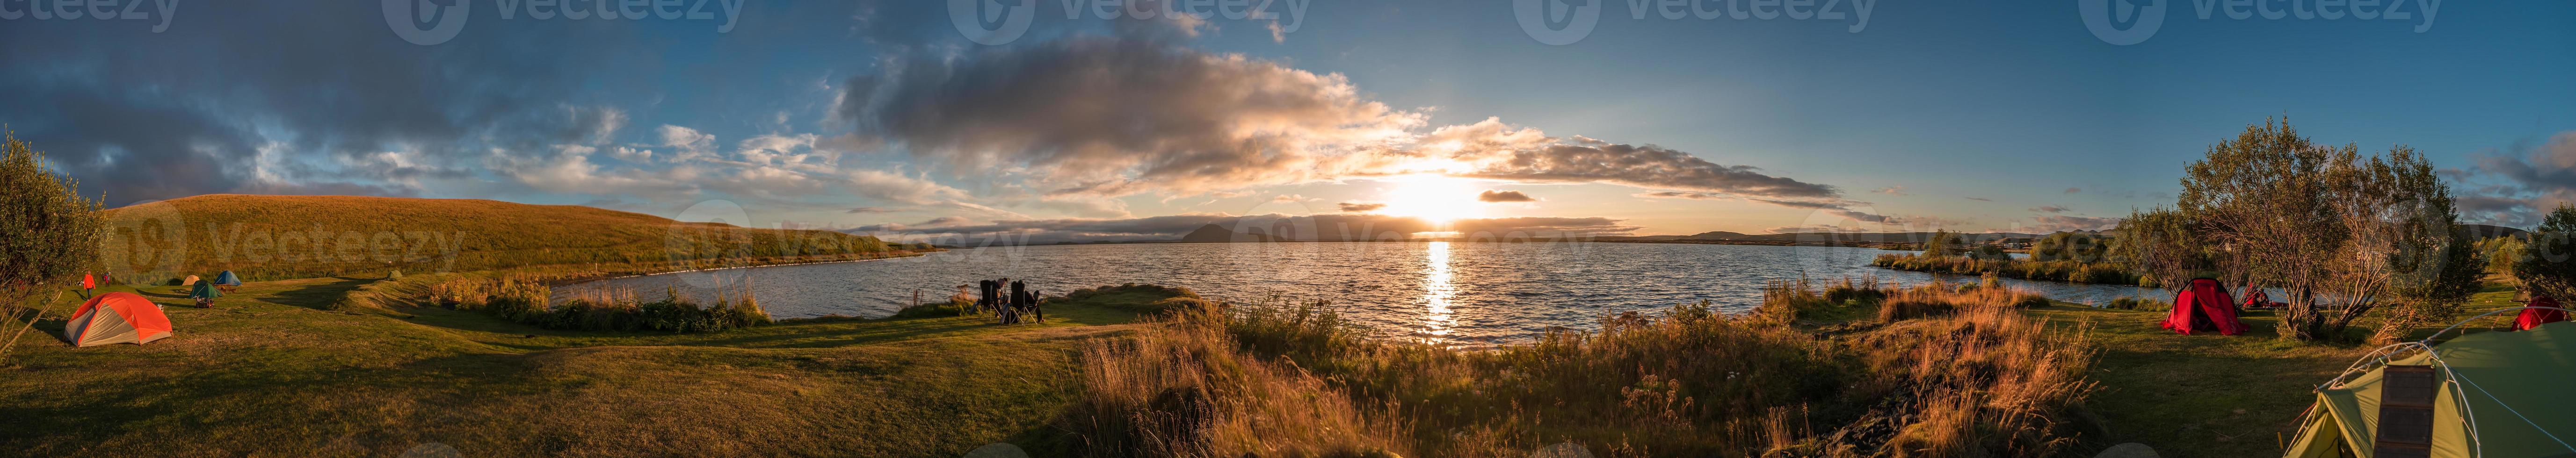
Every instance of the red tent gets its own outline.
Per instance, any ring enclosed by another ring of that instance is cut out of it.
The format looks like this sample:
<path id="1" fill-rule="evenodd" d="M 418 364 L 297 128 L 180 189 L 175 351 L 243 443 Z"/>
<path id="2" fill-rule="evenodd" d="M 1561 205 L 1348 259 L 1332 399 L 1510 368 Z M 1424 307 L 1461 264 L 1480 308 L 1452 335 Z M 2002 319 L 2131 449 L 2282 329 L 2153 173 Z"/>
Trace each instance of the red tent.
<path id="1" fill-rule="evenodd" d="M 2542 324 L 2564 321 L 2568 320 L 2566 310 L 2533 308 L 2521 310 L 2517 316 L 2512 329 L 2516 331 L 2527 330 Z M 2558 302 L 2548 296 L 2537 296 L 2525 305 L 2531 307 L 2549 307 L 2558 308 L 2562 307 Z"/>
<path id="2" fill-rule="evenodd" d="M 2234 310 L 2235 302 L 2223 286 L 2215 279 L 2199 278 L 2190 281 L 2189 286 L 2176 295 L 2171 313 L 2160 325 L 2164 328 L 2188 335 L 2198 331 L 2216 331 L 2223 335 L 2238 335 L 2245 331 L 2246 326 L 2239 322 Z"/>

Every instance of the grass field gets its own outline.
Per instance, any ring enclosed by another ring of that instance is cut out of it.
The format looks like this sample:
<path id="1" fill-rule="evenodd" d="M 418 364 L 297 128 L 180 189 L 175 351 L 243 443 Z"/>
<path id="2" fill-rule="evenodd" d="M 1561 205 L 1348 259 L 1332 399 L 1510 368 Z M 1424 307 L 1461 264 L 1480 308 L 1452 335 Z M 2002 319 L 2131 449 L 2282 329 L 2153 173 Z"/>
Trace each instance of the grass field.
<path id="1" fill-rule="evenodd" d="M 178 326 L 174 337 L 150 344 L 72 348 L 55 341 L 28 342 L 0 384 L 0 449 L 28 455 L 392 455 L 435 442 L 480 456 L 537 455 L 736 455 L 955 456 L 980 445 L 1008 441 L 1042 454 L 1065 440 L 1048 425 L 1079 389 L 1072 379 L 1075 345 L 1089 337 L 1120 333 L 1158 293 L 1112 293 L 1049 307 L 1046 324 L 1002 327 L 957 317 L 788 323 L 715 334 L 648 335 L 547 331 L 466 312 L 413 308 L 360 312 L 323 311 L 338 296 L 376 279 L 342 277 L 251 283 L 209 309 L 186 308 L 175 287 L 144 287 Z M 59 333 L 59 320 L 38 328 Z"/>
<path id="2" fill-rule="evenodd" d="M 800 321 L 708 334 L 638 334 L 543 330 L 464 311 L 391 304 L 336 312 L 327 308 L 377 278 L 333 277 L 251 283 L 209 309 L 186 308 L 177 287 L 112 287 L 165 303 L 178 334 L 155 344 L 73 348 L 33 335 L 0 380 L 0 449 L 31 455 L 114 454 L 227 455 L 393 455 L 418 447 L 449 446 L 472 455 L 784 455 L 955 456 L 986 443 L 1009 442 L 1040 456 L 1070 455 L 1079 449 L 1068 420 L 1085 400 L 1084 353 L 1101 351 L 1101 337 L 1155 335 L 1137 316 L 1173 294 L 1153 288 L 1121 289 L 1050 307 L 1045 325 L 995 326 L 976 318 L 940 317 Z M 2265 456 L 2276 452 L 2310 401 L 2309 390 L 2367 350 L 2360 345 L 2295 345 L 2274 339 L 2274 317 L 2257 314 L 2244 319 L 2254 330 L 2243 336 L 2177 335 L 2154 326 L 2164 312 L 2107 310 L 2060 304 L 2023 310 L 2061 334 L 2079 334 L 2098 352 L 2085 375 L 2099 387 L 2083 400 L 2084 434 L 2069 456 L 2084 456 L 2113 444 L 2139 441 L 2168 457 Z M 1508 421 L 1534 438 L 1469 438 L 1507 444 L 1552 443 L 1554 437 L 1618 440 L 1625 428 L 1531 417 Z M 1873 321 L 1875 311 L 1846 307 L 1798 314 L 1806 332 L 1851 333 L 1835 323 Z M 2511 305 L 2511 287 L 2495 282 L 2471 305 L 2472 313 Z M 1557 351 L 1531 348 L 1466 360 L 1500 364 Z M 1384 378 L 1391 388 L 1474 372 Z M 1474 397 L 1527 382 L 1469 381 Z M 1266 376 L 1284 383 L 1309 383 L 1295 370 Z M 1355 368 L 1307 363 L 1319 377 Z M 1322 388 L 1305 385 L 1265 388 L 1298 393 Z M 1416 428 L 1433 425 L 1441 414 L 1411 420 Z M 38 326 L 42 332 L 60 332 L 57 319 Z M 1453 386 L 1441 396 L 1472 396 Z M 1570 407 L 1513 413 L 1532 416 Z"/>
<path id="3" fill-rule="evenodd" d="M 2168 312 L 2110 310 L 2063 304 L 2030 311 L 2069 330 L 2089 323 L 2088 335 L 2103 352 L 2090 376 L 2102 386 L 2086 407 L 2104 420 L 2108 435 L 2093 442 L 2103 445 L 2132 442 L 2149 445 L 2166 457 L 2276 456 L 2297 433 L 2297 421 L 2313 400 L 2312 389 L 2335 376 L 2375 346 L 2359 344 L 2294 344 L 2277 339 L 2278 318 L 2267 312 L 2252 312 L 2240 319 L 2252 329 L 2239 337 L 2210 334 L 2179 335 L 2157 326 Z M 2516 305 L 2510 277 L 2489 276 L 2487 286 L 2473 297 L 2460 318 Z M 2468 327 L 2470 332 L 2484 332 L 2509 324 L 2511 315 L 2483 319 Z M 2350 331 L 2356 340 L 2366 336 L 2377 321 L 2366 317 Z M 2417 329 L 2411 338 L 2427 337 L 2434 329 Z"/>

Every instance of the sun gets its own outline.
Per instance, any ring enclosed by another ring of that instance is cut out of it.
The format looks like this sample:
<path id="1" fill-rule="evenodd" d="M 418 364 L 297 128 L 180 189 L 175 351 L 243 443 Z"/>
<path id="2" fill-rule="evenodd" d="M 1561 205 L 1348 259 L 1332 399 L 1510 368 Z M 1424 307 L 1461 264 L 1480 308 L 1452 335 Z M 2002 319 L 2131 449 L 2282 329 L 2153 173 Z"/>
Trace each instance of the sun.
<path id="1" fill-rule="evenodd" d="M 1394 185 L 1380 197 L 1387 206 L 1379 211 L 1387 215 L 1419 218 L 1436 225 L 1445 227 L 1457 220 L 1483 217 L 1484 205 L 1477 200 L 1478 187 L 1474 180 L 1436 174 L 1422 174 L 1399 177 L 1387 181 Z"/>

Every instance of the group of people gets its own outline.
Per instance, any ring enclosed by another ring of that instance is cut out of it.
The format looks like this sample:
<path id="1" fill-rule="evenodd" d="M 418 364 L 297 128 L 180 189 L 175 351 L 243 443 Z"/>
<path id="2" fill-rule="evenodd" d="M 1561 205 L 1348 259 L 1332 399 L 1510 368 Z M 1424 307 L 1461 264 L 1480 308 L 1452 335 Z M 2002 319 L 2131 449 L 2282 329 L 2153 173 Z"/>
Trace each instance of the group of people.
<path id="1" fill-rule="evenodd" d="M 1040 295 L 1037 291 L 1027 288 L 1024 282 L 1005 278 L 996 280 L 980 280 L 978 287 L 979 295 L 974 304 L 974 311 L 979 314 L 987 311 L 994 312 L 1000 324 L 1017 324 L 1023 322 L 1022 314 L 1030 315 L 1035 322 L 1043 322 L 1043 313 L 1040 307 Z"/>

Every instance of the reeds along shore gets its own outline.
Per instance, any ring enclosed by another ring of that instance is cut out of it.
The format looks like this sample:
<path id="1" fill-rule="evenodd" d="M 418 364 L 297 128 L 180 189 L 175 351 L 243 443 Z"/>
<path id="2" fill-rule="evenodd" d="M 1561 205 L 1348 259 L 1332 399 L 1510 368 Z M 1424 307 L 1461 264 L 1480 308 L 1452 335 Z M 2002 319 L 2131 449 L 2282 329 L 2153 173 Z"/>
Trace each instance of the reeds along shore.
<path id="1" fill-rule="evenodd" d="M 2093 426 L 2073 420 L 2093 385 L 2082 376 L 2093 358 L 2080 333 L 2052 332 L 2017 309 L 2047 300 L 1992 284 L 1894 286 L 1849 278 L 1820 290 L 1806 280 L 1769 284 L 1763 304 L 1752 313 L 1724 314 L 1704 303 L 1679 305 L 1653 315 L 1630 312 L 1602 318 L 1599 332 L 1552 332 L 1536 343 L 1467 352 L 1376 338 L 1346 324 L 1326 301 L 1229 306 L 1190 296 L 1165 301 L 1170 311 L 1162 322 L 1134 335 L 1094 341 L 1082 351 L 1085 392 L 1065 424 L 1090 456 L 1524 456 L 1541 447 L 1570 442 L 1602 456 L 2037 456 L 2065 450 Z"/>
<path id="2" fill-rule="evenodd" d="M 1911 254 L 1880 254 L 1873 259 L 1872 265 L 1883 268 L 1948 274 L 1977 275 L 1992 273 L 2019 279 L 2068 282 L 2150 286 L 2145 278 L 2122 266 L 2108 263 L 2067 260 L 2037 261 L 2022 259 L 1998 259 L 1963 256 L 1927 256 Z"/>

